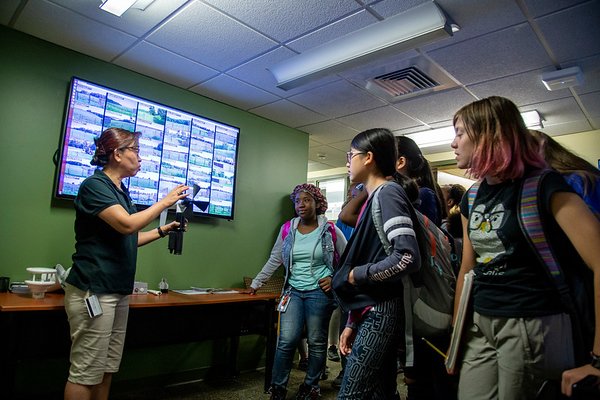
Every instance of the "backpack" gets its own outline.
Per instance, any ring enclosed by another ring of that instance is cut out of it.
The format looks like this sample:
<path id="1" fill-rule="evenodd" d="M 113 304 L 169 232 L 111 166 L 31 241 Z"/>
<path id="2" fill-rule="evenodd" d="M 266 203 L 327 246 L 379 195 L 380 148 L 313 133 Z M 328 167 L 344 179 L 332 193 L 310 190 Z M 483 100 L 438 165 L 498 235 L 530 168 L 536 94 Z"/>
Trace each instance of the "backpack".
<path id="1" fill-rule="evenodd" d="M 340 256 L 338 253 L 336 246 L 337 240 L 337 234 L 335 229 L 335 225 L 330 221 L 327 221 L 328 229 L 331 234 L 334 247 L 334 255 L 333 259 L 334 265 L 338 265 L 339 260 Z M 284 223 L 281 235 L 282 242 L 287 236 L 291 228 L 291 220 L 289 220 Z"/>
<path id="2" fill-rule="evenodd" d="M 452 246 L 447 235 L 425 216 L 411 207 L 411 218 L 417 237 L 421 259 L 420 270 L 403 279 L 405 307 L 406 329 L 406 337 L 431 337 L 450 333 L 453 314 L 456 278 L 452 261 Z M 371 213 L 374 224 L 385 251 L 389 255 L 392 251 L 383 226 L 381 209 L 378 197 L 380 189 L 388 183 L 378 188 L 373 194 Z"/>
<path id="3" fill-rule="evenodd" d="M 589 351 L 593 344 L 595 326 L 594 303 L 593 272 L 584 265 L 573 265 L 565 271 L 561 266 L 546 238 L 544 222 L 540 215 L 538 199 L 542 180 L 550 170 L 535 170 L 525 178 L 520 190 L 518 211 L 519 225 L 540 263 L 546 266 L 545 270 L 559 292 L 562 302 L 571 318 L 575 360 L 578 365 L 587 364 L 589 357 Z M 469 215 L 477 193 L 480 182 L 476 182 L 468 191 Z"/>

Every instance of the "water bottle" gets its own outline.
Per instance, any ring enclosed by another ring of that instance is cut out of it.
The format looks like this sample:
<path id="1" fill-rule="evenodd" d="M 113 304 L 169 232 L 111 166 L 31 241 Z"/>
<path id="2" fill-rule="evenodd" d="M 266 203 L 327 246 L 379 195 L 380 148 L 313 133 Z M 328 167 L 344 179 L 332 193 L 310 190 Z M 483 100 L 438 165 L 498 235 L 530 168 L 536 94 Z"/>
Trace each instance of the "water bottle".
<path id="1" fill-rule="evenodd" d="M 169 286 L 167 281 L 166 278 L 162 278 L 158 285 L 161 292 L 162 293 L 168 293 L 168 290 Z"/>

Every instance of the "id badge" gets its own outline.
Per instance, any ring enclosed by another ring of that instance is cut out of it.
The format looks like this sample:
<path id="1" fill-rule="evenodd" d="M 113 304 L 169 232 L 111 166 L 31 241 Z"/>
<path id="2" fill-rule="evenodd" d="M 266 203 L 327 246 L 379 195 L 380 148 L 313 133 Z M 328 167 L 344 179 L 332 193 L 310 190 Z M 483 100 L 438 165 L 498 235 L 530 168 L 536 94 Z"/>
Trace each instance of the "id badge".
<path id="1" fill-rule="evenodd" d="M 94 318 L 103 314 L 103 311 L 100 303 L 96 295 L 94 293 L 86 298 L 85 297 L 85 302 L 88 313 L 90 317 L 90 318 Z"/>
<path id="2" fill-rule="evenodd" d="M 283 313 L 286 311 L 289 304 L 290 298 L 291 297 L 289 292 L 286 292 L 282 297 L 277 307 L 277 311 Z"/>

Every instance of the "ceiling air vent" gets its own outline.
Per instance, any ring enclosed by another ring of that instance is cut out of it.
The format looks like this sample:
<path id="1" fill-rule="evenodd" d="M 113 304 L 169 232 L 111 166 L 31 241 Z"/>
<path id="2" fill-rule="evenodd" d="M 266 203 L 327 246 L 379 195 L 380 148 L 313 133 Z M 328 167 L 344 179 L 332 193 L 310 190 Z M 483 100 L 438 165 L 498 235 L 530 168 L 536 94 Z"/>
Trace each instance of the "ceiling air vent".
<path id="1" fill-rule="evenodd" d="M 433 91 L 436 87 L 440 85 L 437 81 L 430 77 L 418 68 L 414 66 L 402 69 L 382 75 L 377 76 L 367 82 L 367 89 L 377 94 L 382 95 L 390 100 L 395 101 L 420 94 L 424 94 Z"/>
<path id="2" fill-rule="evenodd" d="M 401 102 L 413 97 L 458 87 L 457 82 L 444 70 L 425 56 L 418 55 L 410 58 L 394 60 L 395 59 L 382 60 L 377 63 L 372 63 L 361 68 L 348 72 L 347 79 L 365 88 L 378 97 L 392 103 Z"/>
<path id="3" fill-rule="evenodd" d="M 425 91 L 428 92 L 439 85 L 439 83 L 414 66 L 377 76 L 369 81 L 367 84 L 376 85 L 381 89 L 386 92 L 388 96 L 395 98 L 396 97 L 408 95 L 413 93 Z"/>

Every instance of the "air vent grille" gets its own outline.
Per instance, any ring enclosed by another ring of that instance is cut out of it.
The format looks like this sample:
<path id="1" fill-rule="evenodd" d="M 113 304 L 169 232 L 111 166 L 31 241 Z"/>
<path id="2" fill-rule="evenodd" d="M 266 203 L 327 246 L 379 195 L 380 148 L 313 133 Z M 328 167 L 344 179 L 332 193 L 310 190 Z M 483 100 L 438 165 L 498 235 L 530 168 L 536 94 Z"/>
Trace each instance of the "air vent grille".
<path id="1" fill-rule="evenodd" d="M 440 85 L 439 83 L 430 77 L 415 66 L 410 66 L 412 67 L 405 68 L 378 76 L 370 80 L 370 84 L 375 84 L 385 91 L 389 95 L 392 97 L 397 97 L 424 91 L 428 91 Z"/>

